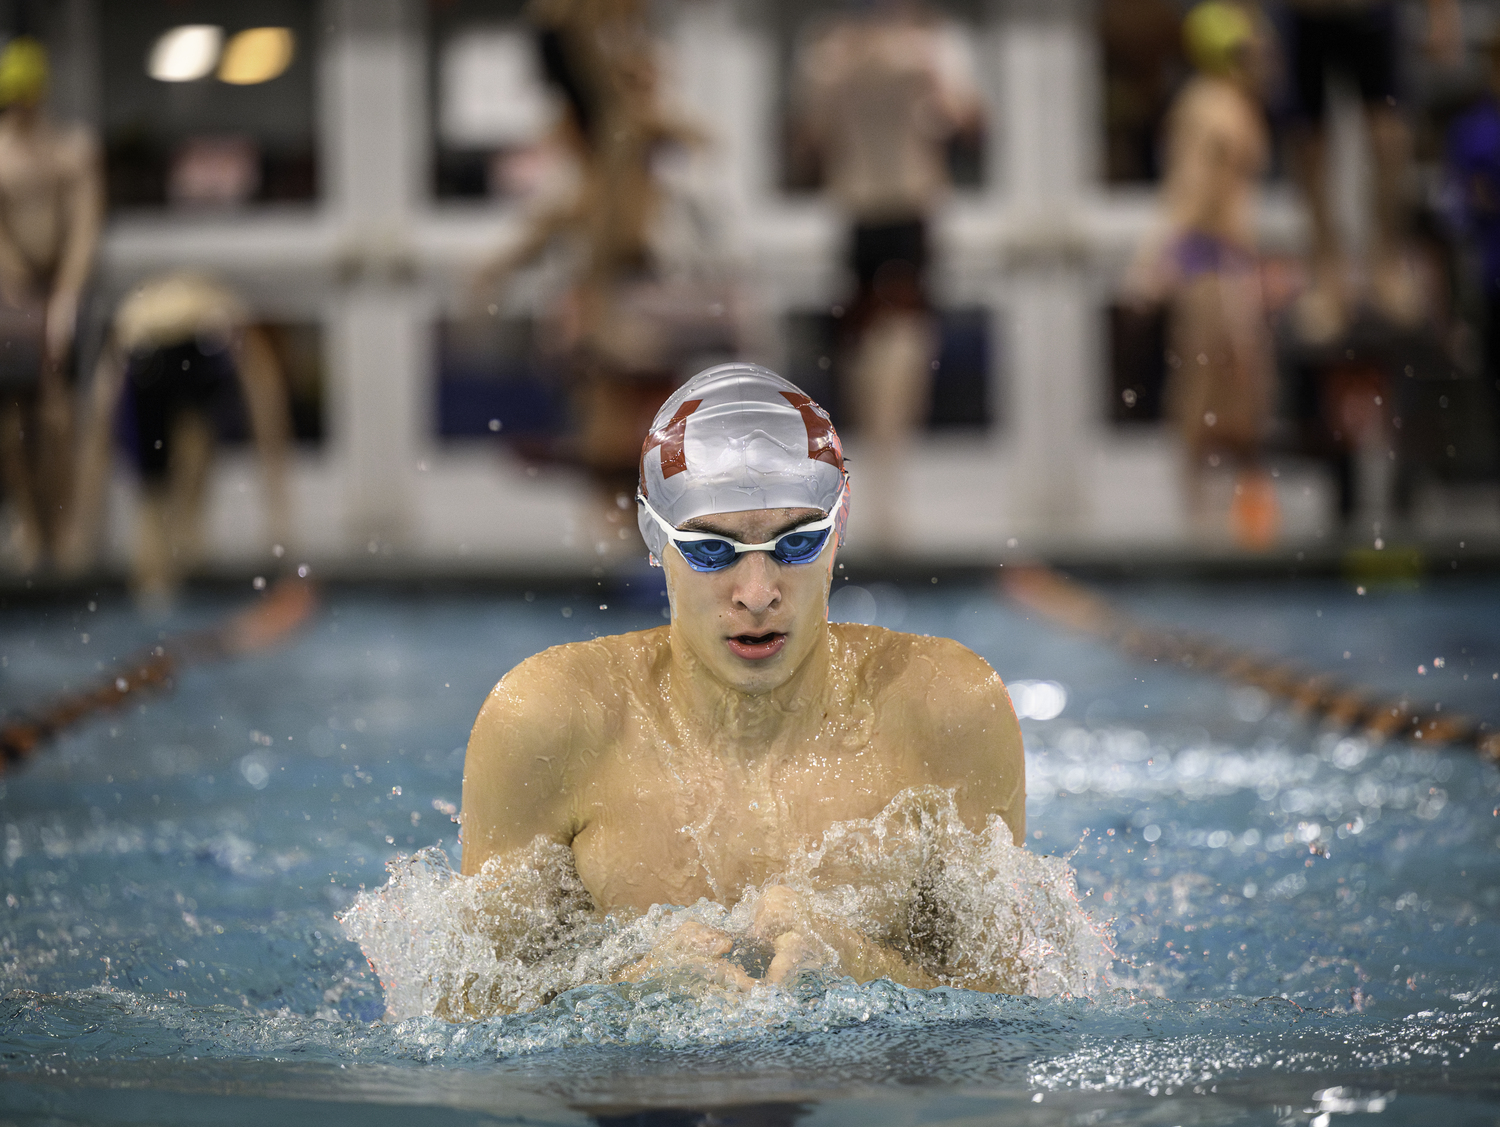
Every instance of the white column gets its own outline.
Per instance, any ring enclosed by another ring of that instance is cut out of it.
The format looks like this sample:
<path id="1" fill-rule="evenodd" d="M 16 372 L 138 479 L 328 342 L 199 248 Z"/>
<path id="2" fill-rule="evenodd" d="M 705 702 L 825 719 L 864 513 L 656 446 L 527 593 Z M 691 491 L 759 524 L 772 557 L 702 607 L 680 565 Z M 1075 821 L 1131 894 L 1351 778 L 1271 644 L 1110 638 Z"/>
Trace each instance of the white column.
<path id="1" fill-rule="evenodd" d="M 673 94 L 682 113 L 709 131 L 711 148 L 704 163 L 711 171 L 715 201 L 738 225 L 752 206 L 761 205 L 772 189 L 773 162 L 768 160 L 768 135 L 773 129 L 767 114 L 766 72 L 772 64 L 765 43 L 740 24 L 731 0 L 708 0 L 682 9 L 670 39 Z"/>
<path id="2" fill-rule="evenodd" d="M 1089 137 L 1096 116 L 1092 111 L 1091 31 L 1084 13 L 1067 4 L 1052 6 L 1024 6 L 1002 19 L 997 51 L 1003 92 L 1001 141 L 1008 190 L 1006 263 L 1010 272 L 1009 377 L 1005 438 L 1013 469 L 1011 506 L 1019 533 L 1054 540 L 1076 534 L 1086 513 L 1084 461 L 1099 426 L 1096 402 L 1098 317 L 1087 283 L 1082 201 L 1092 176 Z"/>
<path id="3" fill-rule="evenodd" d="M 325 25 L 329 30 L 323 71 L 322 162 L 325 202 L 341 233 L 337 269 L 343 288 L 332 301 L 327 336 L 331 442 L 345 483 L 347 534 L 353 543 L 404 544 L 413 528 L 413 480 L 430 431 L 426 305 L 416 290 L 412 230 L 414 214 L 424 196 L 428 158 L 421 8 L 414 0 L 326 0 Z"/>
<path id="4" fill-rule="evenodd" d="M 1089 68 L 1091 30 L 1080 15 L 1071 14 L 1065 4 L 1052 11 L 1016 13 L 1001 20 L 998 48 L 1004 122 L 1001 140 L 1006 148 L 1004 166 L 1014 204 L 1051 212 L 1075 207 L 1092 171 L 1084 167 L 1091 147 L 1085 134 L 1096 127 L 1088 100 L 1094 84 Z"/>

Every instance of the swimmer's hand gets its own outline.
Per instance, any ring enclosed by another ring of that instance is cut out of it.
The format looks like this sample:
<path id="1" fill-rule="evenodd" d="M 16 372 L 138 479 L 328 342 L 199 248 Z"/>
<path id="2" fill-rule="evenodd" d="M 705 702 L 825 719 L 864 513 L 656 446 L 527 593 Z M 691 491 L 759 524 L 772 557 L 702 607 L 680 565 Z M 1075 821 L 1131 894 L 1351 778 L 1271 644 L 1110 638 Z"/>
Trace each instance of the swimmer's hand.
<path id="1" fill-rule="evenodd" d="M 836 959 L 829 957 L 834 954 L 827 946 L 798 931 L 785 931 L 775 937 L 774 944 L 774 956 L 765 976 L 766 981 L 780 985 L 787 985 L 803 971 L 818 971 L 829 967 Z"/>
<path id="2" fill-rule="evenodd" d="M 789 987 L 802 972 L 835 971 L 861 982 L 884 978 L 910 987 L 931 988 L 939 982 L 922 969 L 906 962 L 898 953 L 870 939 L 848 925 L 817 912 L 809 896 L 786 886 L 770 886 L 762 891 L 748 937 L 772 954 L 763 978 L 757 980 L 735 961 L 736 947 L 732 935 L 697 921 L 684 922 L 656 949 L 621 972 L 616 981 L 640 982 L 647 979 L 686 974 L 697 980 L 728 989 L 749 992 L 758 981 Z"/>
<path id="3" fill-rule="evenodd" d="M 686 972 L 711 984 L 740 991 L 749 991 L 756 981 L 728 958 L 733 948 L 733 940 L 727 933 L 696 921 L 688 921 L 680 926 L 661 946 L 623 971 L 617 981 L 637 982 L 674 973 Z"/>
<path id="4" fill-rule="evenodd" d="M 839 952 L 827 944 L 818 941 L 813 924 L 811 906 L 806 895 L 785 886 L 770 886 L 762 892 L 751 930 L 752 937 L 771 945 L 774 955 L 765 974 L 765 981 L 782 985 L 788 984 L 801 972 L 825 969 L 840 961 Z"/>
<path id="5" fill-rule="evenodd" d="M 939 982 L 919 967 L 912 966 L 893 950 L 875 942 L 849 926 L 816 913 L 808 895 L 785 886 L 770 886 L 762 892 L 751 931 L 756 938 L 772 943 L 775 954 L 765 976 L 766 981 L 786 985 L 804 971 L 833 970 L 862 982 L 883 978 L 914 988 L 931 988 Z"/>

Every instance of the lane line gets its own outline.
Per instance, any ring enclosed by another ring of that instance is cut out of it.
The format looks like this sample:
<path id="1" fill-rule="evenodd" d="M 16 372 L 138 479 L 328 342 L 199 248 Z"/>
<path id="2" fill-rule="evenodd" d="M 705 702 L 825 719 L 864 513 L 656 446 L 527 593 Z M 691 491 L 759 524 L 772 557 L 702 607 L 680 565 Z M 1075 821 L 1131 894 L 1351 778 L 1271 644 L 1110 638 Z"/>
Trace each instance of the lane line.
<path id="1" fill-rule="evenodd" d="M 94 715 L 121 707 L 126 701 L 143 692 L 166 692 L 175 687 L 177 673 L 188 666 L 224 660 L 265 649 L 288 636 L 310 619 L 318 603 L 312 582 L 300 579 L 286 579 L 277 583 L 251 606 L 206 629 L 177 636 L 126 658 L 91 687 L 60 697 L 29 714 L 8 718 L 0 727 L 0 772 L 29 758 L 63 730 Z"/>
<path id="2" fill-rule="evenodd" d="M 1360 685 L 1275 655 L 1260 653 L 1214 637 L 1147 624 L 1115 608 L 1101 594 L 1040 565 L 1009 565 L 999 571 L 999 587 L 1008 598 L 1054 622 L 1099 638 L 1137 658 L 1159 661 L 1254 687 L 1291 704 L 1303 717 L 1345 730 L 1356 730 L 1376 744 L 1397 737 L 1429 750 L 1449 746 L 1470 748 L 1500 763 L 1500 731 L 1492 722 L 1441 710 L 1441 705 Z"/>

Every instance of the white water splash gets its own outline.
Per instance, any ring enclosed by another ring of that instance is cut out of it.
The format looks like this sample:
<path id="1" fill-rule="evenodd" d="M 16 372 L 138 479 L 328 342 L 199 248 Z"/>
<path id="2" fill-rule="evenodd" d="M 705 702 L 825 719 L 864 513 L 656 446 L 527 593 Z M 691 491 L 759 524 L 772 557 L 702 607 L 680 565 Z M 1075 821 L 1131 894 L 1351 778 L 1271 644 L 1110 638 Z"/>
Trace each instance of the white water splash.
<path id="1" fill-rule="evenodd" d="M 1090 995 L 1101 988 L 1112 957 L 1109 933 L 1081 909 L 1072 871 L 1061 859 L 1040 856 L 1012 844 L 1009 829 L 997 817 L 979 834 L 962 823 L 950 792 L 924 787 L 900 793 L 876 818 L 834 823 L 817 847 L 790 859 L 784 872 L 729 907 L 705 899 L 685 908 L 658 904 L 642 915 L 597 912 L 575 871 L 570 848 L 538 838 L 522 856 L 492 861 L 472 878 L 454 873 L 445 853 L 435 847 L 390 862 L 391 880 L 379 890 L 361 893 L 340 919 L 348 936 L 360 944 L 384 986 L 390 1019 L 434 1016 L 458 1022 L 535 1009 L 574 987 L 632 979 L 641 984 L 622 994 L 654 1006 L 665 996 L 689 998 L 760 1028 L 782 1011 L 804 1006 L 809 978 L 783 989 L 757 977 L 771 952 L 754 928 L 764 900 L 791 892 L 802 907 L 799 926 L 829 957 L 813 979 L 827 988 L 847 969 L 838 963 L 835 933 L 852 931 L 898 956 L 936 983 L 1010 993 Z M 735 946 L 726 958 L 704 958 L 701 951 L 686 952 L 672 940 L 690 923 L 722 932 Z"/>

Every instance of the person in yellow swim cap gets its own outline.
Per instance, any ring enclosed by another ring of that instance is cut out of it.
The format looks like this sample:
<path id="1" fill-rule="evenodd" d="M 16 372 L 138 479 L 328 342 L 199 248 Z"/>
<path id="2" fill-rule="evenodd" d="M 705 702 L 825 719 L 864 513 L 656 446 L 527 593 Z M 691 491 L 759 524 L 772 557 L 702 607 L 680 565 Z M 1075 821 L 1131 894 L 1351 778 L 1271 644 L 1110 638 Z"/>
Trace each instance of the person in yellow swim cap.
<path id="1" fill-rule="evenodd" d="M 1182 29 L 1185 50 L 1199 71 L 1178 94 L 1167 117 L 1161 221 L 1139 251 L 1126 288 L 1143 304 L 1170 306 L 1169 351 L 1183 360 L 1171 371 L 1165 391 L 1168 409 L 1182 442 L 1186 512 L 1197 535 L 1213 541 L 1228 532 L 1241 547 L 1258 551 L 1273 544 L 1280 524 L 1275 489 L 1261 458 L 1275 393 L 1274 351 L 1260 286 L 1255 229 L 1259 182 L 1271 147 L 1259 90 L 1264 55 L 1262 30 L 1253 11 L 1230 0 L 1205 0 L 1186 14 Z M 1219 467 L 1226 460 L 1236 469 L 1229 508 L 1212 503 L 1209 482 L 1222 476 Z"/>
<path id="2" fill-rule="evenodd" d="M 1184 49 L 1191 62 L 1201 72 L 1218 77 L 1227 77 L 1244 66 L 1246 50 L 1255 42 L 1257 35 L 1255 24 L 1250 15 L 1241 5 L 1223 0 L 1208 0 L 1193 7 L 1184 19 L 1182 29 Z"/>
<path id="3" fill-rule="evenodd" d="M 20 35 L 0 49 L 0 484 L 11 509 L 10 561 L 14 569 L 27 573 L 58 553 L 71 502 L 72 398 L 66 373 L 73 346 L 80 298 L 92 269 L 102 219 L 103 191 L 98 148 L 90 131 L 79 125 L 53 123 L 43 110 L 49 72 L 46 49 L 35 39 Z"/>

